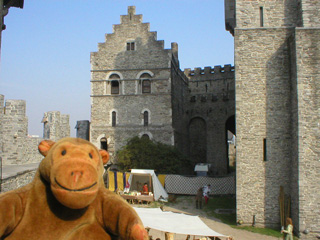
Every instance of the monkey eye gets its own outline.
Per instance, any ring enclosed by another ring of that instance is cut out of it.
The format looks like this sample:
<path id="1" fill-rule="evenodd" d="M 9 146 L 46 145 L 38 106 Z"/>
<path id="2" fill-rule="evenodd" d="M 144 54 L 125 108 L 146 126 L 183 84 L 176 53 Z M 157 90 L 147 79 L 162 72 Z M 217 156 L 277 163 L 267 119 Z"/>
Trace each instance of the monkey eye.
<path id="1" fill-rule="evenodd" d="M 93 157 L 91 153 L 89 153 L 89 156 L 92 160 Z"/>
<path id="2" fill-rule="evenodd" d="M 61 155 L 65 156 L 64 155 L 66 154 L 66 150 L 62 150 Z"/>

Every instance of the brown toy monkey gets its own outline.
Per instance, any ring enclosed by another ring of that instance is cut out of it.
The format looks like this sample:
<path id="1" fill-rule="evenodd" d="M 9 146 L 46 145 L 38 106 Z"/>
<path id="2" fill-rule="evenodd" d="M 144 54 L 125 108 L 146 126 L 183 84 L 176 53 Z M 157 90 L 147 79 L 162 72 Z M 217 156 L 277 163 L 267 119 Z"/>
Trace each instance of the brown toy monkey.
<path id="1" fill-rule="evenodd" d="M 18 240 L 24 239 L 33 240 L 81 240 L 120 239 L 147 240 L 148 236 L 139 217 L 132 207 L 120 197 L 106 189 L 103 182 L 103 166 L 109 159 L 108 151 L 102 150 L 98 151 L 96 147 L 86 140 L 74 138 L 64 138 L 56 143 L 48 140 L 42 141 L 38 147 L 41 154 L 45 157 L 40 164 L 39 168 L 32 182 L 22 188 L 4 193 L 0 195 L 0 239 L 9 240 L 13 239 Z"/>

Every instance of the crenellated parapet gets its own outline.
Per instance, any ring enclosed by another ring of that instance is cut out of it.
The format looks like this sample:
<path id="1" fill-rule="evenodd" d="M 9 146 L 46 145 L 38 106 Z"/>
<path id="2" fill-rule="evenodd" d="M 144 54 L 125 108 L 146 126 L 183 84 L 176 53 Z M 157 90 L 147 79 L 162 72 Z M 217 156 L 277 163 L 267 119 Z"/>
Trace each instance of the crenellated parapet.
<path id="1" fill-rule="evenodd" d="M 192 70 L 189 68 L 184 69 L 184 74 L 190 79 L 202 78 L 207 79 L 212 79 L 217 77 L 219 78 L 223 75 L 230 74 L 234 74 L 234 66 L 231 66 L 229 63 L 228 65 L 220 66 L 209 67 L 201 68 L 195 68 Z"/>

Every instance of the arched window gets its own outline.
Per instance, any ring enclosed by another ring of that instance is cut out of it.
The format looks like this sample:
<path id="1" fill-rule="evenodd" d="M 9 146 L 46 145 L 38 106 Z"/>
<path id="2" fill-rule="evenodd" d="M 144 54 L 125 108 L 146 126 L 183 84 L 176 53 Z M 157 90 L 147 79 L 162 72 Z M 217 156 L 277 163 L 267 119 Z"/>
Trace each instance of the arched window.
<path id="1" fill-rule="evenodd" d="M 111 76 L 110 74 L 109 80 L 111 80 L 111 94 L 119 94 L 119 84 L 120 76 L 116 74 L 112 74 Z"/>
<path id="2" fill-rule="evenodd" d="M 144 114 L 144 126 L 148 126 L 149 122 L 149 115 L 148 111 L 144 111 L 143 116 Z"/>
<path id="3" fill-rule="evenodd" d="M 147 73 L 143 73 L 140 77 L 140 78 L 142 81 L 142 93 L 151 93 L 151 75 Z"/>
<path id="4" fill-rule="evenodd" d="M 112 126 L 115 127 L 116 125 L 116 117 L 117 119 L 116 113 L 114 110 L 112 113 Z"/>

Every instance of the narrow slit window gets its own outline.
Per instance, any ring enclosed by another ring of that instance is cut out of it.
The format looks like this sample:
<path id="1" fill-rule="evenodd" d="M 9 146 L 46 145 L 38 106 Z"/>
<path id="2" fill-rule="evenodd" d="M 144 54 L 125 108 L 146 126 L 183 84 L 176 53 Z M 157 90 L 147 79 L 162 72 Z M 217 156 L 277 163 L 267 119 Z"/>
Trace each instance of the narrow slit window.
<path id="1" fill-rule="evenodd" d="M 149 115 L 148 111 L 145 111 L 144 114 L 144 126 L 148 126 L 149 122 Z"/>
<path id="2" fill-rule="evenodd" d="M 260 27 L 263 27 L 264 25 L 263 12 L 263 7 L 260 7 Z"/>
<path id="3" fill-rule="evenodd" d="M 267 161 L 267 141 L 265 137 L 263 140 L 263 160 L 266 161 Z"/>
<path id="4" fill-rule="evenodd" d="M 115 127 L 116 125 L 116 116 L 117 118 L 116 113 L 114 110 L 112 113 L 112 126 Z"/>

